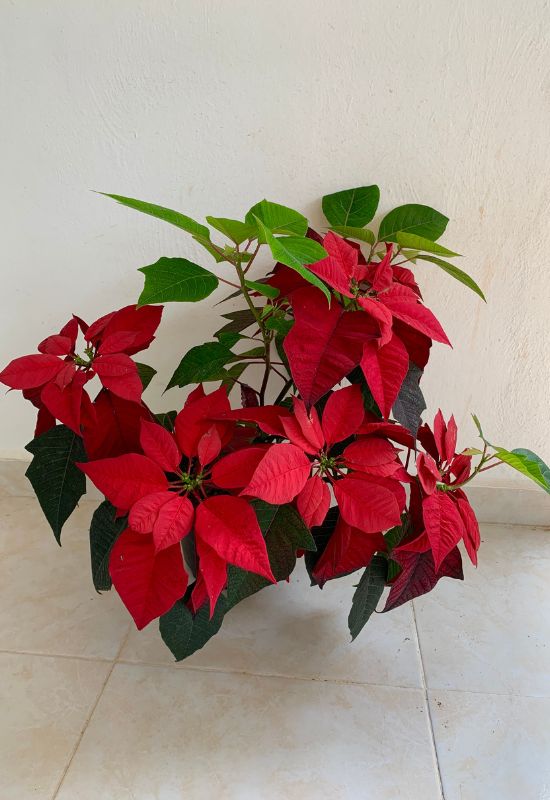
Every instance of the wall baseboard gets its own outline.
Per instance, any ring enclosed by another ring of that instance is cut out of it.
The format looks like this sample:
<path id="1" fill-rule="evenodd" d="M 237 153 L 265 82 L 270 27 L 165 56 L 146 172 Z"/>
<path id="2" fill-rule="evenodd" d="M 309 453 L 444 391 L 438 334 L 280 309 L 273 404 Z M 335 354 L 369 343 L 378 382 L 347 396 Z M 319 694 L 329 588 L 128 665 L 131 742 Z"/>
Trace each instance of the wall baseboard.
<path id="1" fill-rule="evenodd" d="M 474 486 L 468 488 L 468 496 L 480 522 L 550 528 L 550 500 L 545 492 L 530 488 L 498 486 Z M 15 459 L 0 459 L 0 496 L 33 496 L 32 487 L 24 474 L 29 462 Z M 102 497 L 95 487 L 88 485 L 87 500 L 101 500 Z"/>

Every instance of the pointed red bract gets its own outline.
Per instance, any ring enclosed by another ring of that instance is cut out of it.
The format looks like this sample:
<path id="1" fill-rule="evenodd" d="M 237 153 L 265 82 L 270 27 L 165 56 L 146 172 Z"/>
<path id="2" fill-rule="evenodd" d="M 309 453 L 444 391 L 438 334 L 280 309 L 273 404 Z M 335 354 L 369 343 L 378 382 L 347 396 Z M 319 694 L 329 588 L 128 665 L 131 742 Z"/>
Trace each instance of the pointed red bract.
<path id="1" fill-rule="evenodd" d="M 308 269 L 341 294 L 350 297 L 354 296 L 350 290 L 351 281 L 355 277 L 355 273 L 358 262 L 358 251 L 343 239 L 330 230 L 323 239 L 323 247 L 328 252 L 328 257 L 309 265 Z"/>
<path id="2" fill-rule="evenodd" d="M 216 459 L 220 452 L 222 447 L 221 438 L 215 425 L 212 425 L 202 436 L 198 443 L 197 451 L 199 462 L 203 467 L 206 466 Z"/>
<path id="3" fill-rule="evenodd" d="M 295 321 L 294 325 L 284 340 L 284 349 L 288 358 L 293 379 L 306 405 L 311 406 L 345 377 L 361 360 L 364 341 L 378 337 L 377 326 L 361 311 L 347 311 L 334 299 L 329 307 L 319 302 L 319 291 L 315 288 L 299 290 L 291 295 Z"/>
<path id="4" fill-rule="evenodd" d="M 213 465 L 211 477 L 213 482 L 217 487 L 225 489 L 235 489 L 245 487 L 250 481 L 254 473 L 267 451 L 269 445 L 258 445 L 236 451 L 225 456 Z"/>
<path id="5" fill-rule="evenodd" d="M 290 416 L 291 412 L 285 406 L 266 405 L 268 406 L 260 406 L 229 410 L 216 418 L 220 420 L 237 420 L 245 422 L 255 422 L 261 430 L 270 435 L 281 436 L 285 436 L 285 433 L 282 421 Z"/>
<path id="6" fill-rule="evenodd" d="M 86 420 L 81 416 L 83 427 L 83 438 L 87 455 L 90 460 L 112 457 L 127 453 L 135 453 L 140 451 L 140 428 L 142 419 L 150 419 L 151 415 L 145 407 L 118 397 L 105 389 L 102 389 L 93 403 L 93 420 Z"/>
<path id="7" fill-rule="evenodd" d="M 113 458 L 109 458 L 77 465 L 92 481 L 95 485 L 118 510 L 127 511 L 141 498 L 148 494 L 167 490 L 168 484 L 165 474 L 158 465 L 145 456 L 137 454 L 127 454 Z"/>
<path id="8" fill-rule="evenodd" d="M 162 425 L 143 420 L 141 423 L 140 438 L 140 443 L 145 455 L 156 463 L 166 472 L 175 472 L 179 467 L 181 460 L 181 455 L 173 437 Z"/>
<path id="9" fill-rule="evenodd" d="M 203 603 L 203 595 L 207 596 L 209 601 L 210 615 L 210 619 L 213 616 L 218 599 L 227 582 L 227 561 L 218 555 L 215 550 L 211 547 L 201 538 L 197 537 L 196 542 L 197 552 L 199 559 L 198 587 L 193 590 L 193 606 L 198 609 Z"/>
<path id="10" fill-rule="evenodd" d="M 463 520 L 451 498 L 444 491 L 438 491 L 424 498 L 422 502 L 423 519 L 433 554 L 435 568 L 437 572 L 440 566 L 446 557 L 464 536 L 466 532 Z"/>
<path id="11" fill-rule="evenodd" d="M 126 331 L 120 331 L 104 337 L 98 350 L 98 355 L 105 355 L 119 353 L 123 352 L 135 342 L 136 336 L 136 332 Z"/>
<path id="12" fill-rule="evenodd" d="M 197 538 L 201 539 L 226 561 L 241 568 L 261 575 L 272 582 L 276 582 L 270 567 L 266 546 L 256 515 L 249 503 L 242 498 L 225 495 L 209 497 L 199 505 L 196 511 L 195 531 Z"/>
<path id="13" fill-rule="evenodd" d="M 85 379 L 83 373 L 78 373 L 74 380 L 62 389 L 52 380 L 44 386 L 41 393 L 41 401 L 48 410 L 55 418 L 75 432 L 77 435 L 81 435 L 80 424 L 83 387 L 83 379 Z"/>
<path id="14" fill-rule="evenodd" d="M 175 422 L 175 432 L 176 440 L 182 452 L 189 457 L 197 456 L 198 444 L 201 438 L 211 427 L 214 420 L 230 411 L 230 406 L 226 391 L 223 386 L 209 394 L 190 401 L 177 416 Z M 231 421 L 216 423 L 222 444 L 226 444 L 230 437 L 235 423 Z"/>
<path id="15" fill-rule="evenodd" d="M 298 397 L 293 397 L 293 404 L 294 416 L 299 425 L 303 435 L 313 448 L 315 452 L 319 451 L 325 444 L 325 439 L 322 430 L 318 414 L 316 408 L 307 409 L 303 400 Z"/>
<path id="16" fill-rule="evenodd" d="M 127 355 L 123 353 L 100 356 L 93 361 L 93 368 L 99 377 L 104 387 L 108 389 L 121 398 L 135 402 L 140 402 L 143 388 L 135 362 Z"/>
<path id="17" fill-rule="evenodd" d="M 343 455 L 347 465 L 351 468 L 371 475 L 388 476 L 392 475 L 401 464 L 397 461 L 395 448 L 385 438 L 374 437 L 362 437 L 353 442 L 344 450 Z"/>
<path id="18" fill-rule="evenodd" d="M 402 570 L 393 583 L 383 611 L 389 611 L 407 602 L 432 590 L 441 578 L 446 577 L 463 580 L 462 560 L 459 550 L 455 547 L 447 555 L 437 571 L 434 565 L 434 560 L 431 552 L 409 552 L 401 549 L 393 551 L 392 558 L 400 564 Z"/>
<path id="19" fill-rule="evenodd" d="M 354 384 L 335 391 L 329 397 L 324 408 L 322 418 L 322 430 L 326 441 L 329 446 L 339 441 L 343 441 L 358 431 L 364 419 L 364 405 L 360 385 Z"/>
<path id="20" fill-rule="evenodd" d="M 143 534 L 127 529 L 119 537 L 113 546 L 109 561 L 109 570 L 114 585 L 123 602 L 133 618 L 138 629 L 142 629 L 154 619 L 169 611 L 177 600 L 184 595 L 188 581 L 182 558 L 181 548 L 178 544 L 156 553 L 152 536 Z"/>
<path id="21" fill-rule="evenodd" d="M 442 327 L 432 312 L 420 303 L 416 295 L 407 287 L 395 284 L 382 295 L 384 304 L 388 307 L 393 315 L 407 324 L 434 340 L 446 344 L 450 343 Z"/>
<path id="22" fill-rule="evenodd" d="M 157 552 L 173 545 L 182 540 L 190 531 L 193 523 L 194 511 L 193 505 L 187 496 L 173 495 L 169 501 L 161 505 L 153 529 L 153 537 L 155 548 Z"/>
<path id="23" fill-rule="evenodd" d="M 350 525 L 340 516 L 333 532 L 322 554 L 316 563 L 313 572 L 313 578 L 322 587 L 326 581 L 345 575 L 367 566 L 376 552 L 386 550 L 386 545 L 383 535 L 379 532 L 368 534 Z"/>
<path id="24" fill-rule="evenodd" d="M 389 418 L 392 407 L 398 395 L 409 366 L 409 358 L 405 347 L 399 338 L 395 334 L 388 343 L 379 348 L 375 342 L 366 342 L 364 348 L 361 361 L 361 368 L 373 396 L 384 418 Z"/>
<path id="25" fill-rule="evenodd" d="M 281 504 L 289 502 L 295 498 L 303 488 L 311 472 L 311 463 L 303 452 L 293 444 L 274 444 L 264 455 L 247 486 L 243 489 L 242 494 L 258 498 L 272 504 Z"/>
<path id="26" fill-rule="evenodd" d="M 135 502 L 130 510 L 128 521 L 131 528 L 137 532 L 144 533 L 148 533 L 152 532 L 160 510 L 162 506 L 171 501 L 175 495 L 167 490 L 166 491 L 156 492 L 146 495 Z"/>
<path id="27" fill-rule="evenodd" d="M 441 475 L 434 460 L 429 454 L 419 453 L 416 460 L 417 472 L 420 482 L 425 493 L 429 495 L 435 491 L 436 487 L 436 483 L 441 481 Z"/>
<path id="28" fill-rule="evenodd" d="M 64 366 L 64 362 L 55 355 L 47 354 L 33 354 L 15 359 L 9 363 L 5 369 L 0 372 L 0 381 L 13 389 L 32 389 L 43 385 L 55 377 Z"/>
<path id="29" fill-rule="evenodd" d="M 477 519 L 473 510 L 464 493 L 462 491 L 456 502 L 459 513 L 464 523 L 465 531 L 463 540 L 468 555 L 472 563 L 477 567 L 477 552 L 481 542 L 479 526 Z"/>
<path id="30" fill-rule="evenodd" d="M 308 527 L 321 525 L 325 518 L 330 505 L 331 498 L 329 489 L 327 485 L 318 475 L 309 478 L 301 492 L 297 496 L 296 503 L 298 511 Z"/>
<path id="31" fill-rule="evenodd" d="M 385 486 L 353 476 L 344 478 L 335 482 L 334 487 L 334 493 L 344 520 L 350 525 L 368 533 L 386 530 L 400 524 L 401 518 L 401 512 L 398 501 L 394 493 Z"/>
<path id="32" fill-rule="evenodd" d="M 59 334 L 55 334 L 50 336 L 49 336 L 40 343 L 37 348 L 40 353 L 50 354 L 57 356 L 65 356 L 72 352 L 73 346 L 73 342 L 70 337 Z"/>

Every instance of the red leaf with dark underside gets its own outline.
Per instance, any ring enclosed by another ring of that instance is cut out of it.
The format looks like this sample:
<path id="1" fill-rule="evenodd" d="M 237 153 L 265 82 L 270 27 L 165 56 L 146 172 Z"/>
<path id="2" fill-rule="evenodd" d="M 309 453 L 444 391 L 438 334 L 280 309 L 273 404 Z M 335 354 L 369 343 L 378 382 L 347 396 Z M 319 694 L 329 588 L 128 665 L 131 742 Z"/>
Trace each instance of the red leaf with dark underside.
<path id="1" fill-rule="evenodd" d="M 145 456 L 137 454 L 127 454 L 112 458 L 77 464 L 80 469 L 91 479 L 94 484 L 116 508 L 122 511 L 127 511 L 141 498 L 154 492 L 164 491 L 168 489 L 168 484 L 165 474 L 158 465 Z"/>
<path id="2" fill-rule="evenodd" d="M 368 533 L 386 530 L 400 524 L 401 519 L 399 504 L 395 494 L 388 488 L 376 482 L 349 476 L 335 482 L 334 487 L 334 493 L 339 506 L 342 517 L 350 525 Z"/>
<path id="3" fill-rule="evenodd" d="M 181 460 L 181 455 L 175 441 L 173 436 L 161 425 L 144 420 L 141 422 L 140 439 L 140 443 L 145 455 L 160 466 L 166 472 L 175 472 L 179 467 Z"/>
<path id="4" fill-rule="evenodd" d="M 345 575 L 367 566 L 376 552 L 386 550 L 386 545 L 383 535 L 379 532 L 368 534 L 347 524 L 340 516 L 333 533 L 325 549 L 315 565 L 313 576 L 317 583 L 322 587 L 326 581 Z"/>
<path id="5" fill-rule="evenodd" d="M 432 494 L 436 488 L 436 483 L 441 481 L 441 475 L 437 466 L 434 460 L 429 454 L 419 453 L 416 460 L 417 472 L 420 482 L 425 493 L 428 495 Z"/>
<path id="6" fill-rule="evenodd" d="M 199 561 L 199 572 L 197 578 L 197 582 L 192 595 L 192 603 L 195 613 L 203 603 L 206 596 L 209 598 L 210 618 L 213 616 L 217 601 L 227 581 L 227 563 L 225 559 L 220 557 L 213 548 L 208 545 L 203 539 L 197 537 L 196 544 Z"/>
<path id="7" fill-rule="evenodd" d="M 114 586 L 134 620 L 138 629 L 144 628 L 149 622 L 167 612 L 184 594 L 187 587 L 188 579 L 183 563 L 181 547 L 177 544 L 155 554 L 152 535 L 144 535 L 128 529 L 118 537 L 112 549 L 109 562 L 109 570 Z"/>
<path id="8" fill-rule="evenodd" d="M 383 611 L 389 611 L 407 602 L 432 590 L 441 578 L 448 577 L 463 580 L 462 562 L 459 550 L 455 547 L 448 554 L 441 564 L 440 569 L 436 571 L 431 551 L 419 553 L 402 550 L 394 550 L 392 556 L 401 566 L 402 570 L 393 583 Z"/>
<path id="9" fill-rule="evenodd" d="M 139 403 L 141 399 L 143 388 L 135 362 L 127 354 L 120 353 L 109 355 L 101 355 L 93 361 L 93 368 L 99 377 L 104 387 L 123 399 Z"/>
<path id="10" fill-rule="evenodd" d="M 128 522 L 130 527 L 137 532 L 142 533 L 148 533 L 152 532 L 160 510 L 162 506 L 169 502 L 174 498 L 174 494 L 166 490 L 145 495 L 135 503 L 130 510 Z"/>
<path id="11" fill-rule="evenodd" d="M 434 340 L 451 345 L 443 329 L 433 313 L 419 302 L 417 296 L 407 287 L 395 284 L 381 296 L 384 303 L 394 316 Z"/>
<path id="12" fill-rule="evenodd" d="M 477 567 L 477 551 L 481 543 L 479 525 L 474 512 L 464 493 L 461 491 L 457 498 L 456 503 L 459 513 L 464 523 L 465 530 L 464 541 L 465 548 L 472 563 Z"/>
<path id="13" fill-rule="evenodd" d="M 194 514 L 194 508 L 188 496 L 174 495 L 167 503 L 161 505 L 153 529 L 153 537 L 156 553 L 181 541 L 191 530 Z"/>
<path id="14" fill-rule="evenodd" d="M 329 489 L 327 485 L 318 475 L 309 478 L 301 492 L 298 494 L 296 502 L 298 511 L 308 527 L 321 525 L 327 514 L 330 504 L 331 498 Z"/>
<path id="15" fill-rule="evenodd" d="M 363 437 L 351 443 L 343 452 L 343 456 L 349 468 L 374 475 L 387 476 L 392 475 L 400 465 L 396 459 L 396 450 L 386 439 L 379 437 Z"/>
<path id="16" fill-rule="evenodd" d="M 289 502 L 295 498 L 303 488 L 311 472 L 311 463 L 301 449 L 292 444 L 282 443 L 270 447 L 260 462 L 247 486 L 243 489 L 242 494 L 258 498 L 275 505 Z"/>
<path id="17" fill-rule="evenodd" d="M 220 488 L 227 489 L 234 489 L 241 488 L 249 483 L 254 473 L 267 451 L 270 445 L 259 445 L 242 449 L 223 457 L 213 466 L 211 478 L 213 483 Z"/>
<path id="18" fill-rule="evenodd" d="M 261 430 L 270 435 L 281 436 L 285 436 L 285 431 L 281 420 L 291 417 L 291 412 L 284 406 L 268 405 L 266 406 L 252 407 L 229 410 L 217 417 L 221 420 L 236 420 L 244 422 L 255 422 Z"/>
<path id="19" fill-rule="evenodd" d="M 330 446 L 335 443 L 346 439 L 357 432 L 363 421 L 365 413 L 361 389 L 359 385 L 354 384 L 335 391 L 329 396 L 322 414 L 322 430 L 327 443 Z"/>
<path id="20" fill-rule="evenodd" d="M 209 497 L 199 505 L 196 511 L 195 531 L 197 539 L 201 539 L 226 561 L 241 568 L 261 575 L 272 582 L 276 582 L 270 567 L 266 546 L 256 515 L 249 503 L 242 498 L 226 495 Z"/>
<path id="21" fill-rule="evenodd" d="M 151 415 L 145 407 L 118 397 L 104 388 L 99 393 L 94 402 L 93 406 L 95 419 L 88 423 L 82 416 L 84 442 L 87 455 L 90 460 L 112 457 L 127 453 L 135 453 L 140 451 L 140 427 L 142 419 L 149 419 Z"/>
<path id="22" fill-rule="evenodd" d="M 422 502 L 422 509 L 425 528 L 430 541 L 436 570 L 438 569 L 448 554 L 466 534 L 465 526 L 456 506 L 443 490 L 434 493 L 424 498 Z"/>
<path id="23" fill-rule="evenodd" d="M 204 433 L 199 441 L 197 449 L 199 461 L 200 465 L 204 467 L 211 463 L 219 454 L 222 447 L 221 438 L 215 425 L 213 425 Z"/>
<path id="24" fill-rule="evenodd" d="M 0 381 L 13 389 L 32 389 L 43 385 L 55 377 L 64 366 L 64 362 L 59 358 L 50 354 L 33 354 L 12 360 L 0 374 Z"/>
<path id="25" fill-rule="evenodd" d="M 378 347 L 375 342 L 365 342 L 361 363 L 361 368 L 373 396 L 384 417 L 388 419 L 392 407 L 407 373 L 409 364 L 409 358 L 405 347 L 398 337 L 394 335 L 390 341 L 382 347 Z"/>
<path id="26" fill-rule="evenodd" d="M 360 311 L 348 312 L 334 299 L 329 308 L 319 301 L 319 293 L 316 288 L 299 290 L 292 295 L 292 305 L 296 322 L 284 340 L 284 348 L 289 361 L 293 379 L 306 405 L 310 407 L 339 382 L 360 362 L 365 341 L 378 335 L 378 326 Z"/>
<path id="27" fill-rule="evenodd" d="M 222 386 L 218 390 L 188 402 L 176 417 L 175 424 L 175 432 L 176 440 L 182 452 L 189 457 L 197 455 L 198 444 L 201 438 L 211 427 L 214 420 L 222 415 L 226 416 L 230 410 L 230 406 L 226 391 Z M 223 446 L 229 441 L 235 423 L 231 421 L 216 423 Z"/>

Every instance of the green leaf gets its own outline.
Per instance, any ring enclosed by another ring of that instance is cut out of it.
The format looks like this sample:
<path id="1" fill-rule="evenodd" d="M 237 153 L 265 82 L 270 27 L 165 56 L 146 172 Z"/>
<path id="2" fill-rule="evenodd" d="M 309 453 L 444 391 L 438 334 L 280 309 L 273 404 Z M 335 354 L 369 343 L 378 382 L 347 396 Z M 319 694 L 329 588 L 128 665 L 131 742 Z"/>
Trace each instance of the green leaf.
<path id="1" fill-rule="evenodd" d="M 240 332 L 257 323 L 256 317 L 255 317 L 250 308 L 248 308 L 223 314 L 222 317 L 230 321 L 213 335 L 217 336 L 221 333 L 232 332 Z"/>
<path id="2" fill-rule="evenodd" d="M 296 549 L 314 551 L 316 546 L 309 530 L 292 504 L 272 505 L 256 499 L 252 504 L 256 513 L 260 527 L 265 538 L 271 569 L 277 581 L 286 580 L 294 569 L 296 562 Z M 247 597 L 272 584 L 263 577 L 230 565 L 228 572 L 227 604 L 230 609 Z"/>
<path id="3" fill-rule="evenodd" d="M 374 611 L 383 592 L 385 586 L 387 574 L 387 560 L 381 556 L 374 556 L 364 571 L 353 597 L 351 609 L 348 618 L 348 626 L 353 640 L 355 640 Z"/>
<path id="4" fill-rule="evenodd" d="M 223 344 L 219 342 L 208 342 L 192 348 L 185 354 L 170 380 L 167 389 L 177 386 L 182 387 L 192 383 L 198 383 L 223 379 L 226 375 L 225 365 L 235 359 L 235 355 Z"/>
<path id="5" fill-rule="evenodd" d="M 25 474 L 32 486 L 42 509 L 59 545 L 63 526 L 86 491 L 86 481 L 84 473 L 76 466 L 76 462 L 85 462 L 87 458 L 81 438 L 64 425 L 57 425 L 41 435 L 26 445 L 26 450 L 33 454 L 33 458 Z"/>
<path id="6" fill-rule="evenodd" d="M 424 251 L 438 255 L 450 257 L 461 255 L 448 249 L 443 246 L 436 243 L 427 238 L 410 233 L 398 232 L 396 236 L 397 243 L 402 247 L 418 251 Z"/>
<path id="7" fill-rule="evenodd" d="M 243 338 L 241 334 L 235 332 L 225 331 L 220 331 L 216 334 L 216 338 L 226 347 L 229 348 L 233 347 L 235 343 Z"/>
<path id="8" fill-rule="evenodd" d="M 220 385 L 226 388 L 227 393 L 229 393 L 237 380 L 238 380 L 250 364 L 246 362 L 240 362 L 227 369 L 225 377 Z"/>
<path id="9" fill-rule="evenodd" d="M 194 616 L 187 607 L 182 600 L 177 601 L 170 611 L 161 616 L 159 620 L 159 629 L 163 640 L 172 653 L 176 661 L 181 661 L 200 649 L 219 631 L 226 611 L 226 601 L 222 594 L 217 602 L 213 617 L 210 620 L 209 603 L 205 603 Z"/>
<path id="10" fill-rule="evenodd" d="M 387 546 L 389 552 L 399 545 L 407 533 L 410 525 L 408 518 L 404 516 L 402 524 L 391 529 L 384 534 L 384 536 Z"/>
<path id="11" fill-rule="evenodd" d="M 266 283 L 245 279 L 245 283 L 248 288 L 261 294 L 271 299 L 277 298 L 281 290 Z"/>
<path id="12" fill-rule="evenodd" d="M 271 316 L 266 320 L 265 327 L 270 330 L 273 330 L 285 336 L 286 336 L 291 329 L 294 323 L 294 320 L 278 316 Z"/>
<path id="13" fill-rule="evenodd" d="M 189 217 L 173 210 L 154 204 L 114 194 L 100 192 L 98 193 L 113 199 L 125 206 L 162 220 L 179 228 L 195 236 L 201 236 L 208 239 L 210 235 L 208 228 Z"/>
<path id="14" fill-rule="evenodd" d="M 232 354 L 232 361 L 239 361 L 244 359 L 259 358 L 263 358 L 265 355 L 265 347 L 262 345 L 237 354 Z"/>
<path id="15" fill-rule="evenodd" d="M 475 414 L 471 414 L 472 418 L 477 429 L 480 437 L 484 442 L 485 443 L 491 446 L 489 442 L 485 439 L 481 426 L 480 422 L 478 418 Z"/>
<path id="16" fill-rule="evenodd" d="M 116 517 L 116 509 L 106 499 L 96 510 L 92 517 L 90 529 L 90 546 L 92 577 L 95 589 L 99 592 L 110 590 L 112 583 L 109 571 L 109 559 L 112 548 L 119 535 L 127 528 L 127 517 Z"/>
<path id="17" fill-rule="evenodd" d="M 546 491 L 550 493 L 550 486 L 544 476 L 543 471 L 544 469 L 548 475 L 548 467 L 535 454 L 528 451 L 521 451 L 516 450 L 511 452 L 501 448 L 495 448 L 497 458 L 525 476 L 529 478 Z M 525 452 L 530 454 L 525 456 Z"/>
<path id="18" fill-rule="evenodd" d="M 288 236 L 275 238 L 258 218 L 258 225 L 261 230 L 275 260 L 280 262 L 291 268 L 299 274 L 307 281 L 321 290 L 330 304 L 331 298 L 330 292 L 321 279 L 305 268 L 304 264 L 314 263 L 326 257 L 327 253 L 321 245 L 312 239 Z"/>
<path id="19" fill-rule="evenodd" d="M 142 385 L 144 391 L 148 386 L 152 379 L 157 372 L 154 368 L 146 364 L 138 362 L 135 362 Z"/>
<path id="20" fill-rule="evenodd" d="M 461 452 L 462 455 L 473 456 L 482 455 L 484 451 L 482 451 L 477 448 L 467 448 L 462 451 Z"/>
<path id="21" fill-rule="evenodd" d="M 211 226 L 233 241 L 238 245 L 247 240 L 256 238 L 257 234 L 257 229 L 256 225 L 228 218 L 219 218 L 207 215 L 206 220 Z"/>
<path id="22" fill-rule="evenodd" d="M 294 210 L 282 205 L 268 201 L 264 199 L 252 207 L 246 215 L 245 222 L 249 225 L 254 225 L 256 231 L 259 235 L 259 242 L 265 243 L 264 233 L 262 228 L 257 227 L 258 218 L 264 226 L 274 234 L 280 234 L 304 237 L 307 232 L 308 224 L 306 217 Z"/>
<path id="23" fill-rule="evenodd" d="M 155 415 L 156 420 L 165 428 L 170 432 L 174 432 L 174 425 L 176 416 L 178 412 L 174 410 L 167 412 L 162 412 Z"/>
<path id="24" fill-rule="evenodd" d="M 546 484 L 545 490 L 550 493 L 550 469 L 546 463 L 538 456 L 533 452 L 527 449 L 519 448 L 512 451 L 512 453 L 520 456 L 538 465 L 541 475 Z"/>
<path id="25" fill-rule="evenodd" d="M 396 241 L 397 233 L 403 232 L 413 234 L 435 241 L 444 233 L 448 222 L 448 218 L 431 207 L 417 204 L 406 204 L 398 207 L 387 214 L 381 222 L 378 235 L 379 241 Z"/>
<path id="26" fill-rule="evenodd" d="M 324 215 L 332 226 L 346 226 L 361 228 L 373 219 L 377 209 L 380 197 L 380 191 L 377 185 L 353 188 L 327 195 L 322 198 L 322 207 Z"/>
<path id="27" fill-rule="evenodd" d="M 486 299 L 483 292 L 476 282 L 466 273 L 454 265 L 434 256 L 425 255 L 421 253 L 416 258 L 435 264 L 457 280 L 470 288 L 486 302 Z"/>
<path id="28" fill-rule="evenodd" d="M 226 259 L 226 257 L 208 237 L 197 235 L 192 238 L 205 249 L 214 259 L 218 263 L 224 262 Z"/>
<path id="29" fill-rule="evenodd" d="M 354 239 L 365 242 L 369 244 L 374 245 L 376 238 L 373 232 L 369 229 L 344 225 L 337 225 L 330 228 L 332 230 L 347 239 Z"/>
<path id="30" fill-rule="evenodd" d="M 138 301 L 139 306 L 152 303 L 179 302 L 197 302 L 209 296 L 218 286 L 218 281 L 217 277 L 200 266 L 183 258 L 170 258 L 162 257 L 156 263 L 138 269 L 145 275 L 145 285 Z"/>

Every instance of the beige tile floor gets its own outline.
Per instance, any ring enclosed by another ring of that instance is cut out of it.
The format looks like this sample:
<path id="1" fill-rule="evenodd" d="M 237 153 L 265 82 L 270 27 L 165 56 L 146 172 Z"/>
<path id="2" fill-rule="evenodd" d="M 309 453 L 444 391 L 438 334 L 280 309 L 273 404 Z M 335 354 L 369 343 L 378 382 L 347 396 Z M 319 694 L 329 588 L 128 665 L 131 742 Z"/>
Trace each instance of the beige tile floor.
<path id="1" fill-rule="evenodd" d="M 2 497 L 0 509 L 0 800 L 269 800 L 277 798 L 328 800 L 550 800 L 550 530 L 484 525 L 480 570 L 467 569 L 466 583 L 443 581 L 432 595 L 388 615 L 377 615 L 353 645 L 348 644 L 346 621 L 354 578 L 327 585 L 323 591 L 310 589 L 301 569 L 291 583 L 267 590 L 233 610 L 217 639 L 182 665 L 174 666 L 153 625 L 141 634 L 134 630 L 115 594 L 96 595 L 89 576 L 87 526 L 93 506 L 84 502 L 64 531 L 64 547 L 59 551 L 34 499 Z"/>

